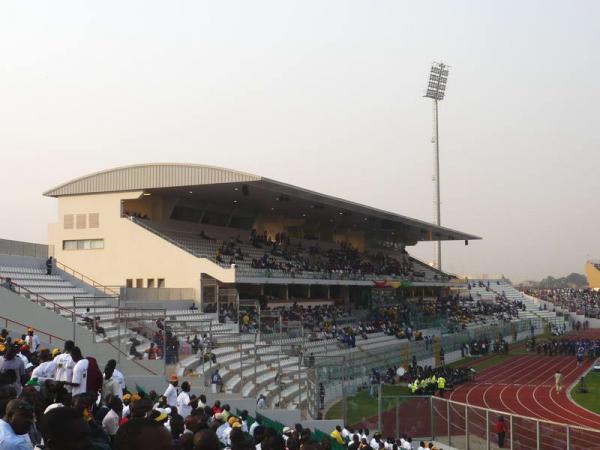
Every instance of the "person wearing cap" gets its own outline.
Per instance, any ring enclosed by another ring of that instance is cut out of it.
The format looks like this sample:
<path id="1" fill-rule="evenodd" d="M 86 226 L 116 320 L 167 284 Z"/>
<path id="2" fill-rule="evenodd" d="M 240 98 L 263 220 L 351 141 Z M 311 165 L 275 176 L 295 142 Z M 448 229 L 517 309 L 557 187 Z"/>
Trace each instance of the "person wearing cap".
<path id="1" fill-rule="evenodd" d="M 25 366 L 23 362 L 17 355 L 17 349 L 12 345 L 7 348 L 5 355 L 0 363 L 0 373 L 4 373 L 9 370 L 13 370 L 16 375 L 16 379 L 14 385 L 17 395 L 21 395 L 20 394 L 22 390 L 22 385 L 25 381 L 26 372 L 25 371 Z"/>
<path id="2" fill-rule="evenodd" d="M 177 406 L 178 391 L 177 390 L 178 382 L 178 378 L 176 374 L 172 374 L 169 380 L 169 384 L 163 395 L 166 397 L 167 405 L 171 407 Z"/>
<path id="3" fill-rule="evenodd" d="M 128 393 L 123 395 L 123 397 L 122 401 L 124 406 L 123 405 L 122 418 L 124 418 L 129 417 L 130 413 L 130 405 L 132 397 L 132 395 Z"/>
<path id="4" fill-rule="evenodd" d="M 28 332 L 26 337 L 25 338 L 25 342 L 28 346 L 30 349 L 31 353 L 36 353 L 39 349 L 40 345 L 40 341 L 38 336 L 34 334 L 34 330 L 30 327 L 27 331 Z"/>
<path id="5" fill-rule="evenodd" d="M 232 435 L 233 430 L 238 429 L 242 430 L 241 429 L 241 425 L 239 421 L 235 420 L 230 425 L 225 431 L 224 434 L 223 432 L 225 441 L 224 442 L 226 446 L 231 447 L 232 443 L 231 435 Z"/>
<path id="6" fill-rule="evenodd" d="M 8 402 L 4 418 L 0 420 L 0 449 L 5 450 L 31 450 L 32 446 L 28 438 L 27 434 L 33 422 L 33 408 L 27 401 L 19 399 L 15 399 Z"/>
<path id="7" fill-rule="evenodd" d="M 293 432 L 292 428 L 291 428 L 287 426 L 283 428 L 282 432 L 283 436 L 282 436 L 285 441 L 287 442 L 287 441 L 291 436 Z"/>

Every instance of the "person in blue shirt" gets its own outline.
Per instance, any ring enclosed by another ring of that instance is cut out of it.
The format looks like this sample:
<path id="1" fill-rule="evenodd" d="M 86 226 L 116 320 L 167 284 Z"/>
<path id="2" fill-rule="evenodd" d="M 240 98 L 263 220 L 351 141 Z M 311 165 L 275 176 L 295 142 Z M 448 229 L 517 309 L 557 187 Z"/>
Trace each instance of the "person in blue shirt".
<path id="1" fill-rule="evenodd" d="M 213 374 L 211 378 L 211 383 L 214 385 L 217 392 L 222 392 L 223 385 L 221 376 L 219 373 L 218 368 Z"/>
<path id="2" fill-rule="evenodd" d="M 32 446 L 27 436 L 29 430 L 33 423 L 33 408 L 27 401 L 19 399 L 14 399 L 9 402 L 6 407 L 6 412 L 4 417 L 0 422 L 0 450 L 31 450 Z"/>

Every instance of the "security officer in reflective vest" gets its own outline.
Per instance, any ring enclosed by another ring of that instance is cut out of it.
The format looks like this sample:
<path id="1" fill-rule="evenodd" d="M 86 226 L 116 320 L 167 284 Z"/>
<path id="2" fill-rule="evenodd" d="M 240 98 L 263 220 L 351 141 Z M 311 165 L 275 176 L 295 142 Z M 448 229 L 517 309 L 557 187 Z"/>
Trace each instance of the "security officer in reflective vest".
<path id="1" fill-rule="evenodd" d="M 444 397 L 444 393 L 446 382 L 445 378 L 442 376 L 440 376 L 437 381 L 438 388 L 440 396 L 443 397 Z"/>

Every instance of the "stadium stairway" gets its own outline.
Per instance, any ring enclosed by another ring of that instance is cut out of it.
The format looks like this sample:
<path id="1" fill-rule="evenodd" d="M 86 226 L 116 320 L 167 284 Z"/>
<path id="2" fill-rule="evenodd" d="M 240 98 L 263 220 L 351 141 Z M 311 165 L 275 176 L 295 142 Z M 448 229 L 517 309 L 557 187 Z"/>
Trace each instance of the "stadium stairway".
<path id="1" fill-rule="evenodd" d="M 393 336 L 388 336 L 382 333 L 372 333 L 366 340 L 359 336 L 355 349 L 340 345 L 336 339 L 328 339 L 305 342 L 303 348 L 304 356 L 301 360 L 297 354 L 289 351 L 294 346 L 299 346 L 302 342 L 302 338 L 289 338 L 274 340 L 269 346 L 262 341 L 241 343 L 219 346 L 213 350 L 217 360 L 216 366 L 210 362 L 201 363 L 201 355 L 193 355 L 181 361 L 178 366 L 177 373 L 180 377 L 191 376 L 195 373 L 210 374 L 217 367 L 222 378 L 226 393 L 240 393 L 245 397 L 255 398 L 260 394 L 265 394 L 269 406 L 293 409 L 306 400 L 306 393 L 302 392 L 298 380 L 306 380 L 307 362 L 310 355 L 317 357 L 331 354 L 352 356 L 352 354 L 363 358 L 374 350 L 386 348 L 402 341 Z M 254 335 L 245 335 L 250 338 Z"/>
<path id="2" fill-rule="evenodd" d="M 62 348 L 64 339 L 72 339 L 75 333 L 75 343 L 81 347 L 83 352 L 94 356 L 103 364 L 109 359 L 119 359 L 125 375 L 153 377 L 158 376 L 164 379 L 164 365 L 162 361 L 133 361 L 128 355 L 129 341 L 133 336 L 141 342 L 137 350 L 142 352 L 149 347 L 149 341 L 137 332 L 116 321 L 116 297 L 108 296 L 105 289 L 102 291 L 85 283 L 60 269 L 54 268 L 51 276 L 46 274 L 45 261 L 37 258 L 4 256 L 0 258 L 0 275 L 3 279 L 10 278 L 17 293 L 14 293 L 7 289 L 0 289 L 4 297 L 19 298 L 20 302 L 2 302 L 1 316 L 15 323 L 31 322 L 26 326 L 32 326 L 46 334 L 56 336 Z M 177 335 L 184 329 L 189 330 L 191 324 L 201 322 L 209 322 L 213 331 L 231 331 L 231 325 L 219 324 L 214 314 L 204 314 L 197 310 L 180 310 L 167 310 L 166 318 Z M 91 309 L 88 316 L 100 317 L 100 324 L 106 332 L 106 338 L 93 333 L 80 318 L 87 308 Z M 145 329 L 152 330 L 157 327 L 153 320 L 142 321 Z M 72 319 L 74 310 L 77 319 L 74 327 Z M 164 313 L 157 312 L 157 317 L 163 317 Z M 152 313 L 144 313 L 147 318 Z"/>
<path id="3" fill-rule="evenodd" d="M 479 298 L 486 300 L 494 301 L 497 295 L 505 295 L 508 300 L 513 301 L 521 301 L 525 307 L 525 311 L 519 311 L 519 319 L 542 320 L 552 325 L 558 325 L 563 323 L 564 318 L 557 316 L 555 312 L 546 310 L 540 310 L 539 305 L 535 303 L 533 299 L 525 295 L 514 287 L 506 280 L 470 280 L 471 283 L 474 283 L 471 288 L 470 293 L 475 300 Z M 484 287 L 477 285 L 481 281 L 485 286 L 489 281 L 489 291 Z"/>
<path id="4" fill-rule="evenodd" d="M 65 340 L 72 339 L 74 327 L 71 320 L 47 308 L 26 299 L 22 296 L 4 288 L 0 288 L 0 301 L 2 305 L 1 318 L 11 324 L 23 324 L 21 328 L 32 327 L 43 336 L 52 336 L 52 342 L 49 342 L 52 346 L 62 348 Z M 96 342 L 92 332 L 82 325 L 75 325 L 76 343 L 85 355 L 94 356 L 102 366 L 110 359 L 118 359 L 118 348 L 106 342 Z M 161 376 L 159 364 L 152 364 L 156 361 L 145 361 L 151 363 L 143 365 L 136 361 L 128 359 L 126 355 L 121 355 L 119 368 L 126 376 L 141 377 L 150 377 Z M 25 328 L 19 334 L 26 333 Z"/>

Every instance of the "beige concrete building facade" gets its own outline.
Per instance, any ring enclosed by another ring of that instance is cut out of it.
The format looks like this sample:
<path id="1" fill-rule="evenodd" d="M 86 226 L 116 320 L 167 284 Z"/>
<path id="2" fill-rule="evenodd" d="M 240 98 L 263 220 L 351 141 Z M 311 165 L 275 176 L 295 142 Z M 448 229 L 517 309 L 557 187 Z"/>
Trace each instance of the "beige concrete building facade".
<path id="1" fill-rule="evenodd" d="M 58 199 L 58 213 L 56 222 L 49 225 L 48 242 L 59 262 L 106 286 L 140 288 L 193 289 L 194 300 L 201 300 L 204 288 L 200 280 L 209 280 L 225 287 L 243 283 L 255 285 L 273 284 L 273 279 L 259 280 L 247 265 L 245 273 L 217 257 L 217 243 L 236 238 L 247 243 L 251 231 L 274 238 L 278 233 L 327 245 L 348 241 L 360 252 L 375 245 L 382 249 L 403 249 L 420 241 L 480 239 L 475 236 L 337 198 L 243 172 L 201 165 L 171 164 L 146 164 L 112 169 L 90 174 L 55 187 L 43 194 Z M 369 285 L 370 281 L 320 280 L 313 280 L 311 284 Z M 297 280 L 275 281 L 277 285 L 311 283 Z M 182 239 L 192 239 L 190 247 L 171 237 L 174 233 Z"/>

